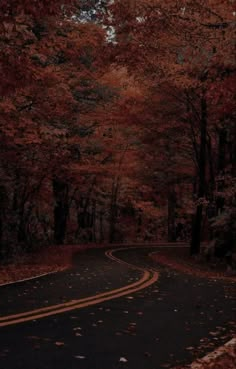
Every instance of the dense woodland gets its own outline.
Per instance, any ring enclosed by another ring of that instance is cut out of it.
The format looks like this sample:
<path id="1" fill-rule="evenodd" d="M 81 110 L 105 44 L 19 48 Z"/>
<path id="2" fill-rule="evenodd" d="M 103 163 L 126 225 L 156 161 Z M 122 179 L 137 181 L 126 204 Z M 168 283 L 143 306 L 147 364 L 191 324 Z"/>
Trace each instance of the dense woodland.
<path id="1" fill-rule="evenodd" d="M 235 90 L 236 81 L 235 40 L 236 7 L 234 0 L 182 0 L 123 0 L 105 1 L 43 0 L 36 2 L 25 0 L 0 0 L 0 62 L 1 80 L 0 110 L 1 114 L 0 129 L 1 140 L 0 159 L 0 254 L 2 258 L 54 244 L 106 243 L 172 241 L 189 241 L 191 254 L 199 254 L 201 241 L 208 241 L 219 254 L 231 252 L 235 246 L 236 230 L 236 153 Z"/>

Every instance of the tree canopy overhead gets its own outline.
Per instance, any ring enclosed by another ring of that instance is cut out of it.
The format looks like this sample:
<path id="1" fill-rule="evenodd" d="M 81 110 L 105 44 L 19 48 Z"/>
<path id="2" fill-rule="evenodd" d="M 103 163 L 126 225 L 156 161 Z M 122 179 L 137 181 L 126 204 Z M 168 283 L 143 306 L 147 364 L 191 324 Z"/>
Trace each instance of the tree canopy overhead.
<path id="1" fill-rule="evenodd" d="M 2 79 L 0 88 L 1 136 L 0 169 L 1 173 L 0 196 L 3 200 L 0 213 L 0 240 L 3 254 L 10 240 L 30 249 L 33 243 L 52 242 L 101 242 L 106 239 L 111 242 L 124 240 L 191 239 L 191 254 L 199 253 L 201 240 L 214 237 L 221 228 L 232 223 L 235 210 L 235 43 L 235 2 L 214 0 L 198 1 L 121 0 L 113 1 L 0 1 L 0 68 Z M 180 234 L 179 228 L 186 230 Z"/>

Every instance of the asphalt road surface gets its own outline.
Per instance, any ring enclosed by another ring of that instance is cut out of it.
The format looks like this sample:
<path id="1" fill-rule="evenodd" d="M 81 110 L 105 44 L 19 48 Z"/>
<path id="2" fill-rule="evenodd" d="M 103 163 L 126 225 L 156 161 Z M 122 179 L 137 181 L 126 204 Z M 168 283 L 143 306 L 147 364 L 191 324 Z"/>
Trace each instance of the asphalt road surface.
<path id="1" fill-rule="evenodd" d="M 0 287 L 0 369 L 159 369 L 192 362 L 198 356 L 202 356 L 229 339 L 235 318 L 235 302 L 233 298 L 233 286 L 220 281 L 201 279 L 172 271 L 157 264 L 148 256 L 154 248 L 130 248 L 106 253 L 104 249 L 88 250 L 75 256 L 73 269 L 30 281 Z"/>

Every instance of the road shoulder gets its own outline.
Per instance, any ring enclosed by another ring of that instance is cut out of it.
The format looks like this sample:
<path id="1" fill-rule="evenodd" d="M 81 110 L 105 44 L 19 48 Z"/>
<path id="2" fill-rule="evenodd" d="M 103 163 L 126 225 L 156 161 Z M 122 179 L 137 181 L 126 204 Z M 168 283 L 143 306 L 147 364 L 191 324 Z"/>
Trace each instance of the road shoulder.
<path id="1" fill-rule="evenodd" d="M 200 359 L 195 361 L 189 365 L 185 366 L 179 366 L 171 369 L 227 369 L 235 369 L 236 357 L 236 336 L 229 341 L 212 352 Z"/>
<path id="2" fill-rule="evenodd" d="M 200 258 L 195 258 L 189 256 L 188 248 L 179 246 L 180 247 L 166 247 L 150 253 L 150 257 L 158 264 L 163 265 L 180 272 L 194 276 L 202 278 L 206 278 L 210 279 L 226 281 L 236 283 L 236 272 L 234 271 L 228 272 L 223 269 L 222 265 L 209 265 Z"/>

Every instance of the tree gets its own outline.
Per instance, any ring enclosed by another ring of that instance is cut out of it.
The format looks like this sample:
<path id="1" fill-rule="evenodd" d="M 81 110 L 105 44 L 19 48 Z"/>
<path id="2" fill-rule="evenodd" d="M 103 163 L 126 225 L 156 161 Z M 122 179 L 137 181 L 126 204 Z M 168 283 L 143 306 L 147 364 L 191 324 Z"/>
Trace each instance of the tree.
<path id="1" fill-rule="evenodd" d="M 200 246 L 200 238 L 202 233 L 203 201 L 211 196 L 209 188 L 215 185 L 209 182 L 208 169 L 213 175 L 211 158 L 213 139 L 212 132 L 219 123 L 219 119 L 213 111 L 216 106 L 212 99 L 209 99 L 209 93 L 214 79 L 222 79 L 222 70 L 234 70 L 233 49 L 232 37 L 234 21 L 234 7 L 232 3 L 227 1 L 220 3 L 216 1 L 203 2 L 199 1 L 194 3 L 188 2 L 183 3 L 168 1 L 164 3 L 160 1 L 145 1 L 141 0 L 128 2 L 120 1 L 111 4 L 109 17 L 115 29 L 116 41 L 113 48 L 115 61 L 127 65 L 137 78 L 142 80 L 152 88 L 154 87 L 162 95 L 168 90 L 180 107 L 177 119 L 181 126 L 185 121 L 185 131 L 189 133 L 187 139 L 192 141 L 192 155 L 196 168 L 197 181 L 196 186 L 196 210 L 193 222 L 193 227 L 191 247 L 191 254 L 199 254 Z"/>
<path id="2" fill-rule="evenodd" d="M 53 192 L 45 192 L 49 196 L 55 195 L 56 203 L 54 214 L 55 230 L 55 242 L 63 242 L 65 231 L 68 206 L 66 196 L 59 200 L 56 183 L 60 182 L 63 186 L 68 187 L 68 181 L 71 176 L 68 161 L 72 164 L 79 159 L 79 143 L 84 136 L 78 134 L 83 117 L 95 110 L 96 104 L 103 100 L 102 92 L 97 81 L 101 72 L 98 63 L 104 40 L 104 32 L 99 26 L 82 24 L 69 19 L 69 11 L 66 6 L 69 2 L 62 8 L 60 2 L 42 2 L 37 12 L 35 6 L 25 3 L 18 5 L 15 1 L 10 10 L 5 3 L 0 3 L 5 12 L 2 33 L 2 47 L 7 51 L 1 62 L 1 67 L 7 77 L 3 80 L 4 93 L 0 102 L 1 117 L 1 137 L 2 143 L 1 156 L 2 186 L 8 196 L 8 202 L 2 210 L 2 215 L 8 213 L 9 217 L 1 220 L 6 224 L 2 228 L 8 228 L 4 238 L 9 237 L 11 221 L 15 223 L 18 242 L 26 244 L 29 240 L 29 223 L 36 214 L 42 202 L 42 194 L 41 190 L 45 183 L 53 183 Z M 60 207 L 63 207 L 63 220 L 61 215 Z M 11 59 L 18 62 L 9 64 Z M 19 80 L 14 78 L 17 73 Z M 98 46 L 95 52 L 94 45 Z M 59 237 L 59 228 L 62 233 Z"/>

